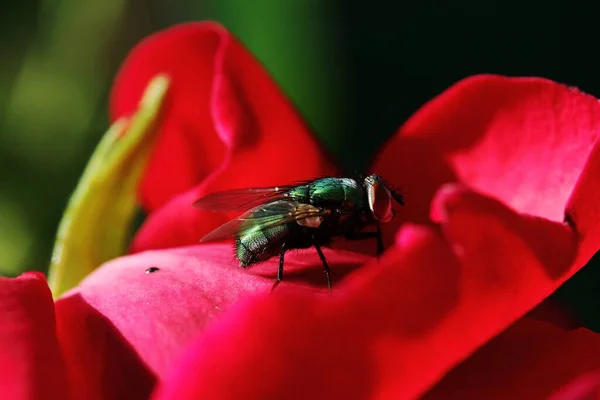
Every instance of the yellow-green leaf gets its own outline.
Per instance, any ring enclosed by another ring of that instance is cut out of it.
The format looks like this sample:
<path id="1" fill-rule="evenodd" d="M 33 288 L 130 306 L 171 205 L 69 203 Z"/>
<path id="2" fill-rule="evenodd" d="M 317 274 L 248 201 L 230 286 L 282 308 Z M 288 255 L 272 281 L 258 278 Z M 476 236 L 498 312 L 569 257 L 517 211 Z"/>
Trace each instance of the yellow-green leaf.
<path id="1" fill-rule="evenodd" d="M 60 223 L 53 251 L 48 278 L 53 295 L 57 297 L 76 285 L 92 271 L 106 261 L 124 254 L 133 219 L 137 210 L 136 194 L 138 182 L 141 176 L 151 149 L 155 125 L 168 85 L 168 79 L 164 76 L 157 76 L 150 82 L 135 114 L 130 117 L 117 120 L 106 133 L 95 150 L 70 200 Z"/>

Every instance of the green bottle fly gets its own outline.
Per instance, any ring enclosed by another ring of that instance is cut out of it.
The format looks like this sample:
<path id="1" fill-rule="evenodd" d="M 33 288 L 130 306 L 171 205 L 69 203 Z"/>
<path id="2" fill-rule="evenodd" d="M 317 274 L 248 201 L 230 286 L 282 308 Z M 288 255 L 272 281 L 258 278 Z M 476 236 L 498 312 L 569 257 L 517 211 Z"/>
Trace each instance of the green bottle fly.
<path id="1" fill-rule="evenodd" d="M 203 242 L 233 238 L 235 242 L 235 254 L 241 266 L 245 268 L 279 255 L 279 266 L 273 290 L 283 278 L 284 255 L 287 250 L 309 248 L 314 246 L 323 264 L 329 289 L 331 289 L 330 269 L 320 247 L 330 245 L 333 238 L 342 237 L 352 240 L 377 239 L 377 255 L 383 253 L 383 245 L 380 224 L 390 222 L 394 215 L 393 202 L 404 204 L 402 195 L 377 175 L 370 175 L 363 179 L 328 177 L 291 185 L 263 188 L 237 189 L 211 194 L 194 202 L 195 207 L 217 211 L 246 211 L 241 216 L 219 227 L 201 239 Z M 375 226 L 375 231 L 362 231 L 369 226 Z"/>

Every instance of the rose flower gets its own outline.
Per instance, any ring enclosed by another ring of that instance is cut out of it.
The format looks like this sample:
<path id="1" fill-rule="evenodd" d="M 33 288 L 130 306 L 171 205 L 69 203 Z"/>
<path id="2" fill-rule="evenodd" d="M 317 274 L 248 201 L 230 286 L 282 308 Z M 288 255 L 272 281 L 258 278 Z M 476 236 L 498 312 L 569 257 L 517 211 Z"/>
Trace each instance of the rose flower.
<path id="1" fill-rule="evenodd" d="M 204 195 L 228 189 L 280 185 L 304 179 L 338 175 L 342 172 L 311 134 L 295 110 L 261 66 L 231 34 L 215 23 L 186 23 L 145 38 L 129 55 L 115 80 L 110 103 L 114 131 L 109 142 L 117 147 L 134 137 L 145 117 L 156 115 L 151 125 L 156 139 L 143 142 L 150 155 L 138 179 L 95 179 L 94 170 L 138 171 L 125 161 L 111 170 L 100 156 L 86 172 L 92 183 L 74 194 L 73 211 L 81 199 L 106 199 L 62 224 L 51 271 L 54 299 L 43 275 L 29 272 L 14 279 L 0 278 L 0 379 L 5 397 L 19 399 L 95 399 L 114 398 L 201 399 L 283 399 L 306 398 L 349 399 L 547 399 L 587 398 L 599 390 L 600 336 L 537 307 L 590 259 L 600 246 L 600 197 L 596 190 L 600 177 L 600 105 L 598 100 L 577 90 L 543 79 L 478 75 L 459 82 L 421 108 L 384 145 L 374 157 L 370 170 L 403 189 L 407 203 L 392 222 L 383 226 L 385 254 L 375 258 L 375 243 L 340 243 L 324 253 L 334 274 L 333 292 L 327 292 L 321 262 L 313 248 L 286 255 L 285 279 L 270 295 L 279 259 L 275 258 L 245 271 L 234 260 L 231 242 L 198 243 L 204 235 L 236 215 L 199 210 L 191 205 Z M 137 198 L 149 216 L 134 236 L 128 256 L 104 256 L 102 266 L 82 267 L 100 256 L 94 252 L 122 231 L 103 224 L 134 206 L 118 194 L 129 187 L 137 188 Z M 145 114 L 144 94 L 156 77 L 167 77 L 168 85 L 158 111 Z"/>

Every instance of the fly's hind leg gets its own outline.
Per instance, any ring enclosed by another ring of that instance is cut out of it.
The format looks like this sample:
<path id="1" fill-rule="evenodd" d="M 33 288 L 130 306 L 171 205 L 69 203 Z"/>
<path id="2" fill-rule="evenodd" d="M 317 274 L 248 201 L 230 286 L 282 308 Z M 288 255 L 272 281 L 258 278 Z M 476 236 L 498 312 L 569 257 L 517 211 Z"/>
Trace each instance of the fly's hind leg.
<path id="1" fill-rule="evenodd" d="M 279 259 L 279 263 L 276 280 L 275 281 L 270 291 L 271 293 L 277 287 L 282 280 L 283 278 L 284 258 L 287 247 L 285 242 L 284 242 L 281 247 Z"/>
<path id="2" fill-rule="evenodd" d="M 322 262 L 327 281 L 328 289 L 330 292 L 331 290 L 331 276 L 330 278 L 331 273 L 325 257 L 320 246 L 315 240 L 314 245 L 319 256 Z"/>

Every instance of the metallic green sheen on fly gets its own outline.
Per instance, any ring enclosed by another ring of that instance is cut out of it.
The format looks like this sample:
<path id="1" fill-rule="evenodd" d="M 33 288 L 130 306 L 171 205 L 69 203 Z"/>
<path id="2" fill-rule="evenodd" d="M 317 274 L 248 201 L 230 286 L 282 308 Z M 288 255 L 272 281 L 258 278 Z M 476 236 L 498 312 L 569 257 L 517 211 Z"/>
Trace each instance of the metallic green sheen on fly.
<path id="1" fill-rule="evenodd" d="M 323 265 L 329 289 L 331 289 L 330 270 L 321 248 L 330 244 L 334 237 L 343 237 L 350 240 L 376 239 L 378 256 L 384 251 L 380 225 L 391 221 L 394 215 L 393 203 L 404 204 L 402 195 L 378 175 L 370 175 L 363 179 L 328 177 L 284 186 L 237 189 L 211 194 L 196 201 L 194 207 L 223 212 L 245 211 L 241 216 L 219 227 L 201 239 L 203 242 L 233 238 L 235 242 L 235 254 L 242 267 L 246 268 L 279 255 L 279 267 L 273 289 L 283 280 L 284 257 L 287 250 L 315 247 Z M 363 231 L 369 227 L 374 227 L 376 231 Z"/>

